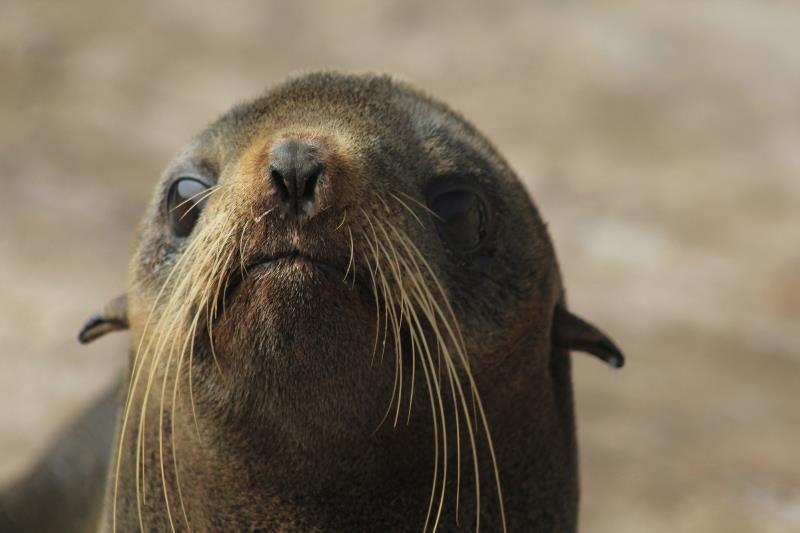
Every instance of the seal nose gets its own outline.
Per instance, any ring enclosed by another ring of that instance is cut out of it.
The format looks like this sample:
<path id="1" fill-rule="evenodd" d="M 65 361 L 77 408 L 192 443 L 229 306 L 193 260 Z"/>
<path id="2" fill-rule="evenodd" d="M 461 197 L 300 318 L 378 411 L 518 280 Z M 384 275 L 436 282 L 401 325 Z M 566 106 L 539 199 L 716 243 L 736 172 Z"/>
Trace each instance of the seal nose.
<path id="1" fill-rule="evenodd" d="M 315 196 L 320 178 L 324 170 L 316 147 L 308 143 L 292 139 L 283 139 L 272 148 L 270 156 L 269 177 L 271 184 L 276 190 L 281 200 L 282 207 L 288 214 L 296 216 L 310 216 L 314 214 L 315 206 Z"/>

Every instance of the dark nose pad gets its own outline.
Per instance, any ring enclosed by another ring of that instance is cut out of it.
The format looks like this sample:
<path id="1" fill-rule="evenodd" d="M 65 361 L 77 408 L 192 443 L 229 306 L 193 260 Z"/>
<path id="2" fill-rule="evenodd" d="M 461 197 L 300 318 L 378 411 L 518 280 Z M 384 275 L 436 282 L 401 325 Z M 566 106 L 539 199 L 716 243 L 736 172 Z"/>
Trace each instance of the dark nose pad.
<path id="1" fill-rule="evenodd" d="M 309 144 L 292 139 L 284 139 L 274 146 L 270 153 L 269 174 L 269 179 L 273 187 L 277 190 L 282 206 L 286 212 L 292 215 L 310 215 L 314 214 L 315 204 L 314 199 L 323 168 L 315 147 Z"/>

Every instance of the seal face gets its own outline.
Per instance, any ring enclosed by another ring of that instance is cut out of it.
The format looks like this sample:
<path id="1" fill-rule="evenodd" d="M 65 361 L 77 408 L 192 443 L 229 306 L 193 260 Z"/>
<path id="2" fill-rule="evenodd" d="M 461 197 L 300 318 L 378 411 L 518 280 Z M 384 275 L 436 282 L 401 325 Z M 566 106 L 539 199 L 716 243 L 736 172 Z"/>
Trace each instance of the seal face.
<path id="1" fill-rule="evenodd" d="M 227 113 L 194 139 L 166 170 L 145 218 L 134 255 L 124 320 L 116 312 L 94 318 L 81 336 L 88 341 L 117 324 L 129 324 L 135 338 L 109 484 L 104 523 L 106 530 L 397 531 L 419 530 L 573 531 L 576 523 L 577 479 L 568 348 L 584 349 L 611 360 L 622 355 L 599 331 L 566 311 L 559 272 L 545 226 L 515 174 L 488 141 L 467 122 L 444 105 L 390 78 L 320 73 L 294 79 Z"/>

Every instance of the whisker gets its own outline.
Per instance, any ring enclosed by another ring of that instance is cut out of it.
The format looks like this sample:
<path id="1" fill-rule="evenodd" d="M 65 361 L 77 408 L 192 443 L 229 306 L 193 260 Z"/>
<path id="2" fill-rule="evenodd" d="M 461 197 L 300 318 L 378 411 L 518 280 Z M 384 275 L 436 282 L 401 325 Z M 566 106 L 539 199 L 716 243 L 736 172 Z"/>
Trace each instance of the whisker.
<path id="1" fill-rule="evenodd" d="M 168 380 L 170 364 L 174 353 L 171 352 L 165 365 L 164 374 L 162 381 L 161 394 L 159 405 L 159 416 L 158 443 L 160 470 L 162 488 L 168 521 L 172 532 L 175 533 L 175 527 L 172 516 L 171 508 L 167 486 L 164 464 L 164 447 L 163 443 L 164 417 L 164 403 L 167 379 Z M 170 421 L 171 426 L 171 432 L 174 432 L 174 421 Z"/>
<path id="2" fill-rule="evenodd" d="M 376 313 L 375 336 L 373 349 L 371 359 L 371 365 L 374 365 L 375 359 L 377 352 L 378 342 L 380 330 L 380 308 L 378 294 L 378 289 L 374 274 L 368 258 L 364 253 L 364 260 L 369 273 L 372 287 L 372 292 L 374 299 Z M 365 240 L 369 240 L 366 237 L 365 235 Z"/>
<path id="3" fill-rule="evenodd" d="M 244 247 L 244 241 L 245 235 L 247 228 L 251 221 L 249 218 L 243 225 L 239 241 L 239 249 L 240 269 L 240 273 L 243 277 L 246 271 Z"/>
<path id="4" fill-rule="evenodd" d="M 403 201 L 400 197 L 393 193 L 389 191 L 389 195 L 393 197 L 397 202 L 411 214 L 421 227 L 424 227 L 424 224 L 414 210 L 410 208 L 407 203 Z"/>
<path id="5" fill-rule="evenodd" d="M 353 264 L 354 258 L 354 242 L 352 232 L 348 224 L 347 230 L 348 229 L 349 238 L 350 246 L 350 255 L 347 268 L 342 281 L 345 282 Z M 353 273 L 353 279 L 355 283 L 355 270 Z"/>
<path id="6" fill-rule="evenodd" d="M 425 211 L 431 215 L 439 221 L 443 221 L 443 219 L 426 205 L 415 198 L 402 191 L 396 191 L 398 195 L 401 195 L 413 202 L 419 206 Z"/>
<path id="7" fill-rule="evenodd" d="M 401 302 L 406 302 L 408 299 L 398 257 L 397 252 L 389 238 L 384 240 L 378 240 L 378 244 L 382 248 L 394 277 L 395 283 L 399 289 Z M 395 341 L 396 361 L 397 366 L 399 369 L 399 386 L 397 400 L 397 408 L 394 421 L 394 426 L 396 427 L 399 417 L 402 401 L 403 376 L 402 371 L 402 346 L 400 342 L 400 328 L 399 324 L 403 322 L 403 315 L 405 308 L 401 304 L 400 309 L 400 319 L 395 323 L 396 343 Z M 381 223 L 377 222 L 376 226 L 380 229 L 384 236 L 389 237 Z"/>
<path id="8" fill-rule="evenodd" d="M 459 402 L 456 398 L 456 391 L 462 405 L 466 409 L 461 384 L 449 353 L 444 337 L 438 327 L 438 320 L 435 311 L 437 304 L 424 281 L 414 258 L 410 257 L 413 266 L 416 294 L 419 299 L 420 307 L 434 331 L 437 342 L 437 352 L 439 363 L 444 360 L 453 399 L 455 410 Z M 475 445 L 474 434 L 469 418 L 469 414 L 465 410 L 465 417 L 467 417 L 467 428 L 472 448 L 473 461 L 476 479 L 476 500 L 480 502 L 480 489 L 477 458 L 477 449 Z M 456 441 L 457 465 L 457 482 L 456 509 L 458 509 L 460 498 L 460 428 L 458 411 L 454 410 L 456 429 Z M 392 227 L 401 243 L 404 244 L 404 236 L 396 228 Z M 479 515 L 479 506 L 476 511 Z"/>
<path id="9" fill-rule="evenodd" d="M 112 504 L 112 531 L 116 532 L 116 516 L 120 476 L 125 437 L 127 433 L 127 427 L 133 403 L 134 392 L 138 385 L 140 377 L 152 343 L 152 337 L 145 344 L 146 334 L 156 316 L 157 307 L 171 281 L 185 260 L 186 252 L 184 253 L 169 272 L 152 305 L 137 349 L 132 368 L 132 375 L 124 410 L 120 433 L 114 479 L 114 486 Z M 143 480 L 144 476 L 144 469 L 143 454 L 136 452 L 135 479 L 138 518 L 141 527 L 143 523 L 141 508 L 143 496 L 140 492 L 140 473 Z M 186 250 L 187 251 L 198 245 L 196 240 L 190 243 Z M 162 315 L 158 320 L 164 320 Z"/>
<path id="10" fill-rule="evenodd" d="M 499 474 L 494 447 L 488 422 L 466 354 L 462 336 L 445 291 L 428 262 L 411 240 L 407 236 L 396 230 L 396 235 L 399 241 L 409 252 L 412 261 L 416 258 L 425 267 L 454 323 L 456 331 L 454 330 L 437 300 L 432 298 L 428 300 L 432 305 L 436 315 L 440 317 L 443 325 L 448 335 L 454 343 L 457 354 L 467 377 L 475 405 L 483 427 L 492 462 L 503 530 L 506 531 L 506 520 Z M 466 403 L 466 398 L 461 388 L 460 380 L 456 379 L 454 383 L 459 390 L 462 406 L 464 407 L 468 430 L 471 434 L 471 424 Z M 473 455 L 475 464 L 476 480 L 478 479 L 477 457 Z M 480 514 L 478 509 L 476 519 L 476 530 L 480 523 Z M 452 362 L 449 357 L 445 357 L 445 362 L 452 366 Z M 426 285 L 420 284 L 421 289 L 429 291 Z M 480 485 L 476 482 L 476 493 Z M 475 448 L 473 443 L 473 454 L 475 454 Z M 454 366 L 451 371 L 455 372 Z"/>
<path id="11" fill-rule="evenodd" d="M 136 437 L 135 470 L 136 501 L 139 524 L 143 528 L 142 508 L 145 495 L 146 466 L 145 437 L 147 422 L 147 407 L 157 371 L 162 368 L 161 398 L 156 402 L 159 408 L 158 449 L 162 489 L 169 523 L 172 530 L 176 527 L 172 513 L 172 506 L 166 484 L 164 433 L 166 404 L 166 385 L 172 373 L 173 364 L 176 360 L 171 408 L 171 445 L 178 495 L 184 520 L 188 522 L 180 484 L 174 435 L 175 408 L 181 372 L 187 345 L 191 346 L 190 361 L 190 398 L 195 426 L 199 435 L 191 381 L 194 338 L 200 313 L 209 298 L 209 291 L 216 285 L 218 294 L 221 283 L 219 267 L 230 264 L 231 253 L 224 260 L 221 251 L 233 232 L 221 233 L 216 231 L 218 224 L 212 219 L 189 243 L 172 268 L 154 301 L 135 356 L 128 396 L 124 410 L 121 434 L 117 453 L 112 510 L 112 530 L 116 530 L 116 515 L 123 448 L 133 400 L 142 378 L 146 374 Z M 196 302 L 194 320 L 189 320 L 187 302 Z M 180 332 L 189 326 L 183 346 L 179 346 Z M 195 265 L 212 265 L 212 268 L 203 270 Z M 172 287 L 169 298 L 163 298 L 168 287 Z M 147 335 L 152 325 L 156 333 Z M 145 363 L 150 366 L 145 373 Z M 160 313 L 155 313 L 160 305 Z"/>
<path id="12" fill-rule="evenodd" d="M 260 223 L 261 220 L 275 210 L 277 208 L 272 208 L 267 210 L 257 217 L 253 218 L 254 223 Z"/>
<path id="13" fill-rule="evenodd" d="M 170 212 L 174 211 L 190 202 L 191 202 L 200 197 L 197 201 L 187 212 L 182 215 L 180 219 L 184 217 L 201 202 L 206 199 L 219 190 L 224 186 L 218 184 L 210 187 L 192 195 L 171 209 Z"/>
<path id="14" fill-rule="evenodd" d="M 447 475 L 447 426 L 440 386 L 437 380 L 433 376 L 434 368 L 429 346 L 425 338 L 424 330 L 413 306 L 410 309 L 410 315 L 416 328 L 418 337 L 422 344 L 423 349 L 418 353 L 425 354 L 427 358 L 421 358 L 428 386 L 432 384 L 435 391 L 436 401 L 431 396 L 432 407 L 434 411 L 434 419 L 438 415 L 441 422 L 442 459 L 442 485 L 436 514 L 431 531 L 435 531 L 438 527 L 444 503 Z M 423 531 L 427 530 L 436 493 L 436 483 L 434 482 L 431 493 L 431 498 Z M 435 473 L 438 472 L 438 438 L 437 440 L 434 467 Z M 437 414 L 434 406 L 439 406 Z M 434 421 L 434 425 L 438 424 Z"/>
<path id="15" fill-rule="evenodd" d="M 347 211 L 344 211 L 342 220 L 338 226 L 336 227 L 334 231 L 338 232 L 345 223 L 347 214 Z"/>
<path id="16" fill-rule="evenodd" d="M 387 278 L 380 265 L 380 263 L 377 259 L 380 255 L 378 249 L 383 248 L 382 244 L 378 238 L 371 220 L 367 217 L 365 217 L 372 230 L 374 241 L 378 245 L 373 247 L 373 253 L 376 258 L 376 266 L 379 277 L 383 290 L 385 315 L 383 347 L 381 357 L 382 363 L 388 332 L 388 327 L 390 323 L 395 331 L 395 375 L 393 389 L 390 401 L 385 414 L 380 422 L 376 431 L 380 428 L 388 416 L 394 401 L 396 391 L 400 398 L 402 383 L 402 365 L 399 359 L 400 355 L 398 346 L 399 336 L 399 329 L 393 296 L 389 288 Z"/>
<path id="17" fill-rule="evenodd" d="M 441 489 L 439 493 L 438 503 L 431 531 L 436 531 L 443 511 L 446 490 L 448 457 L 447 434 L 447 423 L 439 381 L 433 378 L 434 367 L 430 348 L 425 337 L 424 330 L 415 310 L 409 299 L 409 295 L 405 291 L 403 281 L 404 277 L 401 273 L 401 260 L 381 222 L 376 221 L 375 225 L 371 225 L 374 234 L 376 225 L 386 237 L 382 240 L 375 235 L 375 240 L 384 251 L 384 255 L 388 260 L 390 255 L 383 243 L 384 241 L 393 250 L 391 255 L 394 262 L 388 261 L 401 293 L 401 300 L 408 303 L 402 307 L 408 310 L 409 321 L 412 338 L 422 346 L 423 350 L 416 352 L 420 355 L 429 389 L 435 428 L 438 428 L 437 416 L 441 423 L 442 461 Z M 438 429 L 435 430 L 436 435 L 435 444 L 434 477 L 426 520 L 423 531 L 427 531 L 436 498 L 439 466 L 439 444 Z M 432 398 L 435 389 L 436 401 Z M 438 405 L 438 416 L 435 410 Z M 421 358 L 424 353 L 427 358 Z"/>

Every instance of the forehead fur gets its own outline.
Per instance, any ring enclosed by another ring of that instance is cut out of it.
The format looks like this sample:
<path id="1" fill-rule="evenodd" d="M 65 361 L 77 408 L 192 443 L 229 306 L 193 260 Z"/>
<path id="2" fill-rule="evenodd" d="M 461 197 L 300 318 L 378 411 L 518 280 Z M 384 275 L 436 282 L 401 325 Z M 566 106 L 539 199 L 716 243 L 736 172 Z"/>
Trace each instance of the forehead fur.
<path id="1" fill-rule="evenodd" d="M 346 130 L 362 147 L 391 151 L 406 152 L 413 148 L 421 155 L 425 154 L 432 167 L 427 172 L 436 175 L 470 171 L 481 163 L 492 165 L 496 177 L 513 185 L 516 180 L 507 180 L 505 174 L 511 173 L 507 164 L 488 140 L 460 115 L 444 104 L 402 82 L 387 76 L 363 75 L 347 75 L 331 72 L 321 72 L 295 78 L 274 87 L 255 100 L 238 105 L 214 122 L 198 139 L 201 144 L 225 145 L 223 157 L 232 155 L 231 150 L 244 149 L 254 137 L 264 130 L 296 127 Z M 217 143 L 216 139 L 224 139 L 224 143 Z"/>

